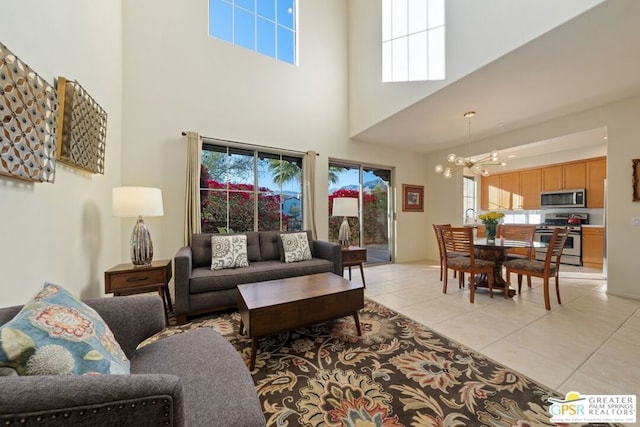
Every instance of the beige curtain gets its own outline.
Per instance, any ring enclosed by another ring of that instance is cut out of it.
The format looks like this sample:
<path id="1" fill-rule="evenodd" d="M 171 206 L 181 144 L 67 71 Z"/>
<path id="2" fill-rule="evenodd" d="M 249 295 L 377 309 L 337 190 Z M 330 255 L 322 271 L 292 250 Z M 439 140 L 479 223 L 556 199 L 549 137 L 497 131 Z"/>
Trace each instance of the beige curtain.
<path id="1" fill-rule="evenodd" d="M 315 185 L 316 161 L 317 153 L 314 151 L 308 151 L 303 158 L 303 228 L 306 230 L 311 230 L 315 240 L 317 237 L 317 232 L 315 216 Z"/>
<path id="2" fill-rule="evenodd" d="M 200 181 L 202 142 L 199 134 L 194 132 L 187 132 L 186 180 L 185 195 L 185 213 L 184 246 L 190 246 L 193 233 L 201 233 L 200 190 Z"/>

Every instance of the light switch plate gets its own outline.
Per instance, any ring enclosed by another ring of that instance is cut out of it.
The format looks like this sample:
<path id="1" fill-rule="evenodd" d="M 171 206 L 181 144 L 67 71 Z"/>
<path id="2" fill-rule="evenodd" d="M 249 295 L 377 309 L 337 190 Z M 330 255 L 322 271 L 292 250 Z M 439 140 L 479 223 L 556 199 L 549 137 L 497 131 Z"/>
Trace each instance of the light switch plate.
<path id="1" fill-rule="evenodd" d="M 640 226 L 640 217 L 632 217 L 632 225 L 635 226 Z"/>

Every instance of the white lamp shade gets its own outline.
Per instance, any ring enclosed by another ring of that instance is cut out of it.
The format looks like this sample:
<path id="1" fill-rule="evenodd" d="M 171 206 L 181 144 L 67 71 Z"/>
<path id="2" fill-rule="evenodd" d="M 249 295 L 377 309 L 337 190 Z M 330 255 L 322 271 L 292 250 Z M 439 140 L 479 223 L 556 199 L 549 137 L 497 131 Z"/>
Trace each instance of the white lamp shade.
<path id="1" fill-rule="evenodd" d="M 148 187 L 130 187 L 114 187 L 112 190 L 112 212 L 114 216 L 121 217 L 136 217 L 141 216 L 145 217 L 158 216 L 163 216 L 163 208 L 162 193 L 160 189 Z"/>
<path id="2" fill-rule="evenodd" d="M 358 198 L 350 198 L 342 197 L 340 198 L 333 198 L 333 207 L 332 214 L 333 216 L 352 217 L 358 217 Z"/>

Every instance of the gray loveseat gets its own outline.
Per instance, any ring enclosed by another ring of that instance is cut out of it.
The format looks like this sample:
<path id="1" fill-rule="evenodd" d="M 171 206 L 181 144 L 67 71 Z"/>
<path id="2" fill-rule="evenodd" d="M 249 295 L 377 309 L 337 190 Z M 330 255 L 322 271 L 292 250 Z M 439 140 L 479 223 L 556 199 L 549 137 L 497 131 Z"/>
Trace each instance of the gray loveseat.
<path id="1" fill-rule="evenodd" d="M 265 426 L 265 421 L 252 379 L 238 352 L 227 340 L 210 328 L 201 328 L 165 338 L 136 349 L 142 341 L 165 328 L 164 307 L 162 301 L 156 294 L 123 297 L 105 298 L 84 301 L 96 310 L 108 325 L 131 362 L 131 375 L 0 376 L 0 425 L 95 426 Z M 0 308 L 0 326 L 12 319 L 22 307 Z"/>
<path id="2" fill-rule="evenodd" d="M 181 248 L 177 253 L 174 260 L 175 302 L 175 313 L 178 324 L 185 323 L 190 316 L 237 307 L 237 285 L 241 284 L 328 272 L 333 272 L 342 276 L 342 260 L 341 245 L 313 239 L 311 232 L 307 231 L 308 239 L 313 259 L 292 263 L 281 262 L 279 235 L 285 232 L 269 231 L 239 233 L 247 235 L 247 251 L 249 267 L 212 271 L 211 266 L 211 234 L 194 234 L 191 246 Z"/>

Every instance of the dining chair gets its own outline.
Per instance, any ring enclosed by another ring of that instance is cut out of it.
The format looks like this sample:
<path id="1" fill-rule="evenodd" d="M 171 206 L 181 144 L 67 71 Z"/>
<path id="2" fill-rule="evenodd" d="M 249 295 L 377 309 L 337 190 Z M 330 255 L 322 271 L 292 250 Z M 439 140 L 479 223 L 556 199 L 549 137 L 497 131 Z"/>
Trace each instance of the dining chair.
<path id="1" fill-rule="evenodd" d="M 506 240 L 521 241 L 526 243 L 529 247 L 517 248 L 511 248 L 506 251 L 506 260 L 523 259 L 533 260 L 535 257 L 535 251 L 533 247 L 533 242 L 535 237 L 536 225 L 506 224 L 500 224 L 498 228 L 498 237 Z M 518 274 L 518 287 L 521 289 L 523 275 Z M 528 287 L 531 287 L 531 277 L 527 275 L 527 283 Z"/>
<path id="2" fill-rule="evenodd" d="M 565 245 L 569 231 L 566 227 L 558 227 L 554 231 L 548 246 L 547 254 L 544 261 L 540 261 L 533 259 L 515 259 L 507 261 L 503 264 L 506 268 L 507 283 L 509 286 L 512 272 L 521 275 L 526 275 L 530 280 L 530 277 L 538 277 L 543 279 L 543 285 L 545 308 L 550 311 L 549 288 L 549 279 L 553 276 L 555 279 L 556 292 L 558 304 L 561 304 L 559 288 L 559 277 L 560 261 L 563 249 Z M 520 283 L 517 290 L 519 294 L 521 290 Z"/>
<path id="3" fill-rule="evenodd" d="M 451 224 L 433 224 L 432 223 L 437 240 L 439 252 L 440 264 L 440 281 L 443 281 L 444 263 L 445 250 L 441 230 L 442 228 L 447 227 L 451 227 Z M 464 285 L 464 274 L 461 274 L 459 278 L 459 288 L 462 288 Z M 451 254 L 451 256 L 464 256 L 461 254 Z M 456 278 L 458 272 L 454 271 L 454 278 Z"/>
<path id="4" fill-rule="evenodd" d="M 459 272 L 461 275 L 468 272 L 469 276 L 470 302 L 474 304 L 475 288 L 475 274 L 487 274 L 490 297 L 493 298 L 493 285 L 494 279 L 493 274 L 494 262 L 476 258 L 473 237 L 473 229 L 469 227 L 443 227 L 441 231 L 445 250 L 444 255 L 444 263 L 445 271 L 443 283 L 443 294 L 447 292 L 448 271 L 449 269 Z M 454 254 L 463 254 L 466 256 L 459 256 Z"/>

